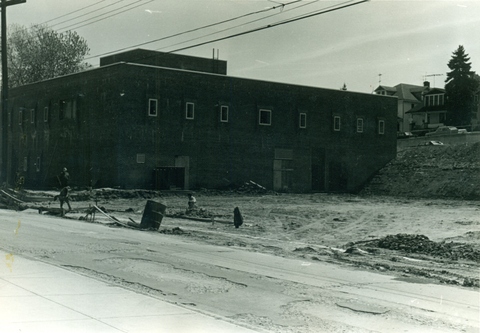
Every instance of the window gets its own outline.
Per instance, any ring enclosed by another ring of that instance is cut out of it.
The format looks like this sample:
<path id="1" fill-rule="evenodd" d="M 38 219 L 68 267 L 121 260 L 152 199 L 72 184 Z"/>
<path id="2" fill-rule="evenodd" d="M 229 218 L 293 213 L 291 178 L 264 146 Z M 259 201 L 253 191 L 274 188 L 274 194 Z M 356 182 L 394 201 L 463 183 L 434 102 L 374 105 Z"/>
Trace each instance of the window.
<path id="1" fill-rule="evenodd" d="M 74 100 L 61 100 L 59 103 L 59 120 L 68 119 L 76 119 L 76 101 Z"/>
<path id="2" fill-rule="evenodd" d="M 433 95 L 429 95 L 425 96 L 424 100 L 424 104 L 425 106 L 429 106 L 444 105 L 444 94 L 431 94 Z"/>
<path id="3" fill-rule="evenodd" d="M 340 131 L 341 123 L 341 117 L 339 116 L 334 116 L 334 131 Z"/>
<path id="4" fill-rule="evenodd" d="M 145 154 L 137 154 L 136 156 L 136 160 L 138 164 L 141 164 L 145 163 Z"/>
<path id="5" fill-rule="evenodd" d="M 25 173 L 28 169 L 28 161 L 27 157 L 24 157 L 23 166 L 23 170 Z"/>
<path id="6" fill-rule="evenodd" d="M 381 135 L 385 134 L 385 121 L 383 120 L 379 120 L 378 123 L 378 134 L 383 134 Z"/>
<path id="7" fill-rule="evenodd" d="M 260 109 L 259 112 L 259 124 L 262 125 L 271 125 L 271 110 L 264 109 Z"/>
<path id="8" fill-rule="evenodd" d="M 35 109 L 31 109 L 30 111 L 31 123 L 34 124 L 35 122 Z"/>
<path id="9" fill-rule="evenodd" d="M 225 105 L 221 105 L 220 108 L 220 121 L 223 122 L 228 122 L 228 117 L 229 107 Z"/>
<path id="10" fill-rule="evenodd" d="M 39 172 L 40 172 L 40 157 L 37 157 L 36 166 L 36 171 Z"/>
<path id="11" fill-rule="evenodd" d="M 190 102 L 187 102 L 186 105 L 186 119 L 194 119 L 194 103 Z"/>
<path id="12" fill-rule="evenodd" d="M 149 99 L 148 104 L 148 115 L 151 116 L 155 117 L 157 116 L 158 108 L 158 103 L 157 99 Z"/>
<path id="13" fill-rule="evenodd" d="M 306 128 L 306 122 L 307 114 L 305 113 L 300 113 L 299 118 L 299 128 Z"/>
<path id="14" fill-rule="evenodd" d="M 23 123 L 23 111 L 21 108 L 19 111 L 19 125 L 22 125 Z"/>
<path id="15" fill-rule="evenodd" d="M 48 122 L 49 114 L 49 109 L 50 108 L 46 107 L 44 109 L 44 122 Z"/>
<path id="16" fill-rule="evenodd" d="M 364 122 L 363 118 L 357 118 L 357 122 L 356 126 L 357 130 L 356 128 L 357 133 L 363 133 L 364 123 Z"/>

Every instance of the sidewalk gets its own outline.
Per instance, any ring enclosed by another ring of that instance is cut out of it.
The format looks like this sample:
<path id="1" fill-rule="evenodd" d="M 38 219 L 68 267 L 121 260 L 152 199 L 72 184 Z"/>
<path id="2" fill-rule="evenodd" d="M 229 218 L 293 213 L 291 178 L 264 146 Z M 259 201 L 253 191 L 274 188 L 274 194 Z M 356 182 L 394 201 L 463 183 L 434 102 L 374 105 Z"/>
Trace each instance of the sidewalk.
<path id="1" fill-rule="evenodd" d="M 112 333 L 116 332 L 195 333 L 250 333 L 254 331 L 148 296 L 140 294 L 66 270 L 56 266 L 16 256 L 0 251 L 2 262 L 0 266 L 0 332 L 5 333 L 20 332 L 25 333 L 29 332 L 34 333 L 44 332 L 53 333 L 59 332 Z"/>

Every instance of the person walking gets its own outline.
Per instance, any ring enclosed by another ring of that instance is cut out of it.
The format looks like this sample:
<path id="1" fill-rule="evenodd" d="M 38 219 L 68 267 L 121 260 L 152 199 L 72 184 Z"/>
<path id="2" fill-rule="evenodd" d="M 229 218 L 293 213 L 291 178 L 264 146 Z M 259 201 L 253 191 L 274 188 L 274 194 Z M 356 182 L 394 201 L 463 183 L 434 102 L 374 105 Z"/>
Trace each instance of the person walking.
<path id="1" fill-rule="evenodd" d="M 57 199 L 59 199 L 60 205 L 60 207 L 62 211 L 62 216 L 64 215 L 63 208 L 64 203 L 66 203 L 68 206 L 68 211 L 70 211 L 72 210 L 69 200 L 70 202 L 70 198 L 69 193 L 70 188 L 71 187 L 67 186 L 63 188 L 62 189 L 58 195 L 54 197 L 54 201 Z"/>

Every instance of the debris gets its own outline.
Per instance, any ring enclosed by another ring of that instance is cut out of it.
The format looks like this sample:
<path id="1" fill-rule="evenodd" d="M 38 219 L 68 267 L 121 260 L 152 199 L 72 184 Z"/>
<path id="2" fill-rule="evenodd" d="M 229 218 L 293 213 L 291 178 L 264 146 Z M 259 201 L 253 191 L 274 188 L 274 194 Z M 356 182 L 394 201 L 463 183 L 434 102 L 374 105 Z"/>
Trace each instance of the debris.
<path id="1" fill-rule="evenodd" d="M 266 188 L 250 180 L 237 189 L 237 192 L 243 193 L 247 193 L 252 194 L 252 193 L 261 194 L 266 193 L 268 192 Z"/>
<path id="2" fill-rule="evenodd" d="M 366 243 L 365 245 L 392 250 L 398 250 L 412 254 L 424 254 L 446 259 L 456 260 L 463 259 L 480 262 L 480 250 L 469 244 L 438 242 L 431 241 L 429 238 L 423 235 L 409 234 L 399 234 L 395 235 L 387 235 L 386 237 Z"/>
<path id="3" fill-rule="evenodd" d="M 347 308 L 351 310 L 356 312 L 360 312 L 372 314 L 383 314 L 389 311 L 385 308 L 382 307 L 369 304 L 361 303 L 357 301 L 352 301 L 350 302 L 346 302 L 336 303 L 336 305 L 343 308 Z"/>
<path id="4" fill-rule="evenodd" d="M 153 229 L 158 230 L 160 226 L 162 220 L 165 214 L 166 209 L 166 205 L 152 200 L 148 200 L 143 213 L 142 218 L 140 225 L 140 229 Z"/>
<path id="5" fill-rule="evenodd" d="M 95 209 L 96 209 L 105 216 L 114 222 L 126 227 L 129 227 L 129 225 L 124 223 L 120 221 L 116 218 L 110 215 L 105 212 L 100 208 L 98 206 L 94 205 Z"/>
<path id="6" fill-rule="evenodd" d="M 234 212 L 234 224 L 235 228 L 239 228 L 243 223 L 243 217 L 238 207 L 235 207 Z"/>

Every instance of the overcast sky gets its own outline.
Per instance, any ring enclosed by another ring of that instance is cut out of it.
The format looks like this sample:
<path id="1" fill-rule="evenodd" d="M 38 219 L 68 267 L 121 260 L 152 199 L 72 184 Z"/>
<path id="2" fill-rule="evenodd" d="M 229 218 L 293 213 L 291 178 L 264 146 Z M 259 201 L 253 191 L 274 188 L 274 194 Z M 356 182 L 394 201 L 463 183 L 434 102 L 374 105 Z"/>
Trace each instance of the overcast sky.
<path id="1" fill-rule="evenodd" d="M 228 62 L 228 74 L 233 76 L 327 88 L 340 89 L 345 82 L 348 90 L 370 93 L 380 84 L 393 86 L 399 83 L 422 84 L 425 75 L 444 74 L 426 78 L 437 87 L 443 87 L 448 63 L 453 51 L 461 44 L 470 56 L 473 70 L 480 73 L 480 0 L 461 1 L 421 0 L 372 0 L 357 5 L 232 38 L 177 52 L 183 54 L 211 58 L 213 49 L 218 50 L 219 58 Z M 45 23 L 59 32 L 74 30 L 87 41 L 91 50 L 89 62 L 98 67 L 99 56 L 113 51 L 134 48 L 142 48 L 167 52 L 195 44 L 244 32 L 305 14 L 337 6 L 359 2 L 355 1 L 205 0 L 28 0 L 24 4 L 9 6 L 7 10 L 7 23 L 28 26 Z M 221 21 L 239 18 L 223 24 L 168 38 L 167 37 Z"/>

